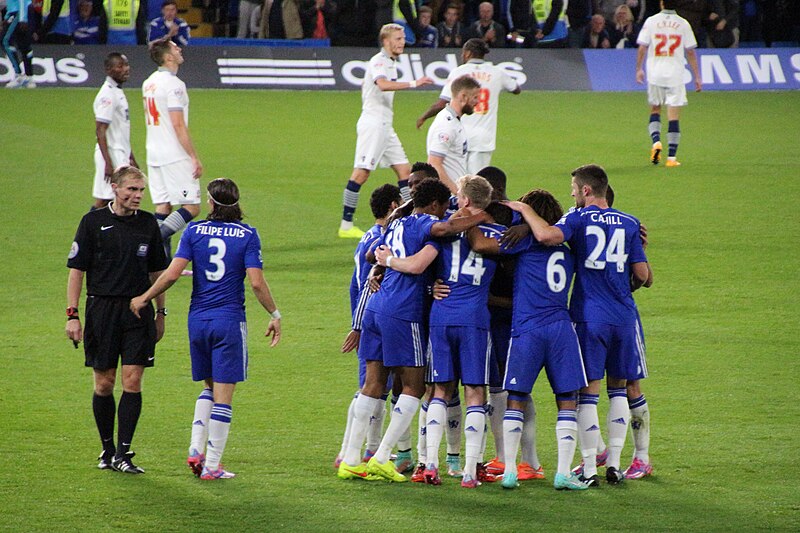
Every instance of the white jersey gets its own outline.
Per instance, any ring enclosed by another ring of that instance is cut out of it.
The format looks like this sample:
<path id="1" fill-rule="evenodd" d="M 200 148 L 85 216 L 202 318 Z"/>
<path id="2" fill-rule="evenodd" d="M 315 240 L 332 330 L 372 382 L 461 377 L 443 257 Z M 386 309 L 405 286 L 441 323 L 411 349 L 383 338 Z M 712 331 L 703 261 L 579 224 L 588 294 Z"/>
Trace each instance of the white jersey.
<path id="1" fill-rule="evenodd" d="M 116 150 L 127 153 L 129 158 L 131 152 L 129 108 L 127 99 L 121 87 L 110 77 L 106 77 L 105 81 L 94 99 L 93 108 L 96 121 L 107 124 L 106 139 L 109 150 Z"/>
<path id="2" fill-rule="evenodd" d="M 427 138 L 427 151 L 428 155 L 443 157 L 443 166 L 450 179 L 454 182 L 467 173 L 466 168 L 466 156 L 468 148 L 468 142 L 462 123 L 448 104 L 443 110 L 438 113 L 428 131 Z"/>
<path id="3" fill-rule="evenodd" d="M 394 91 L 383 91 L 374 83 L 379 79 L 383 78 L 392 81 L 397 81 L 397 74 L 396 61 L 382 49 L 379 53 L 372 57 L 367 66 L 362 86 L 362 117 L 376 118 L 391 124 L 393 117 L 393 105 Z"/>
<path id="4" fill-rule="evenodd" d="M 648 18 L 645 22 L 637 38 L 637 43 L 648 47 L 646 68 L 648 84 L 669 87 L 684 85 L 685 50 L 695 48 L 697 43 L 689 22 L 670 10 L 662 10 L 661 12 Z"/>
<path id="5" fill-rule="evenodd" d="M 185 83 L 169 70 L 160 68 L 149 77 L 142 85 L 146 123 L 146 134 L 147 162 L 148 166 L 161 166 L 191 158 L 178 139 L 169 114 L 170 111 L 182 111 L 187 128 L 189 121 L 189 99 Z"/>
<path id="6" fill-rule="evenodd" d="M 451 89 L 452 81 L 462 76 L 467 75 L 479 82 L 481 87 L 479 100 L 472 115 L 463 115 L 461 119 L 468 139 L 470 152 L 490 152 L 495 151 L 499 96 L 503 89 L 513 93 L 518 87 L 517 82 L 503 69 L 481 59 L 472 59 L 453 70 L 448 77 L 447 82 L 441 91 L 440 98 L 449 102 L 452 98 Z"/>

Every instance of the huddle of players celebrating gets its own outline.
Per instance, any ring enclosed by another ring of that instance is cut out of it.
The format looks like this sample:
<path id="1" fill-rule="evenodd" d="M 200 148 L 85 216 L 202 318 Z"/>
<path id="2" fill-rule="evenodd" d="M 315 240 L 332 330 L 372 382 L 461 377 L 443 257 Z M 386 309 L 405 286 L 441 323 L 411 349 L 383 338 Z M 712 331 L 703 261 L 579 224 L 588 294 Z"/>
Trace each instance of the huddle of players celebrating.
<path id="1" fill-rule="evenodd" d="M 420 438 L 427 440 L 412 480 L 439 485 L 439 447 L 447 421 L 447 407 L 462 382 L 467 406 L 463 423 L 466 454 L 461 486 L 471 488 L 499 478 L 491 470 L 502 474 L 502 487 L 517 488 L 519 479 L 544 478 L 541 464 L 527 465 L 524 478 L 517 468 L 517 454 L 525 424 L 532 424 L 530 392 L 542 368 L 546 370 L 557 405 L 558 464 L 553 486 L 560 490 L 583 490 L 600 484 L 596 466 L 605 462 L 607 482 L 615 484 L 651 474 L 648 455 L 649 419 L 643 395 L 627 400 L 626 386 L 646 376 L 644 341 L 632 292 L 654 281 L 645 254 L 642 227 L 637 218 L 609 207 L 607 174 L 600 166 L 587 165 L 572 171 L 572 194 L 577 205 L 564 216 L 557 200 L 549 192 L 535 188 L 516 202 L 505 201 L 504 183 L 495 168 L 484 169 L 497 186 L 477 174 L 461 176 L 455 198 L 441 181 L 432 177 L 417 181 L 412 173 L 412 202 L 394 210 L 400 200 L 399 189 L 388 184 L 374 191 L 371 204 L 378 223 L 366 234 L 357 247 L 355 281 L 360 287 L 358 302 L 353 301 L 354 325 L 343 349 L 357 348 L 362 369 L 360 391 L 353 401 L 337 468 L 339 478 L 404 482 L 409 465 L 408 429 L 424 395 L 431 398 L 420 416 Z M 483 465 L 487 419 L 486 390 L 493 366 L 508 397 L 501 432 L 494 432 L 499 457 Z M 609 404 L 607 450 L 597 455 L 601 444 L 597 406 L 602 377 L 607 377 Z M 622 449 L 632 415 L 637 454 L 631 466 L 623 472 L 620 467 Z M 395 389 L 390 423 L 378 444 L 362 454 L 363 444 L 381 433 L 386 394 Z M 579 443 L 583 463 L 572 472 L 573 455 Z M 364 261 L 376 260 L 371 279 L 366 279 Z M 394 446 L 400 448 L 395 464 L 389 460 Z M 568 306 L 568 296 L 574 273 L 575 282 Z M 451 466 L 450 475 L 461 474 Z"/>
<path id="2" fill-rule="evenodd" d="M 360 237 L 351 289 L 353 324 L 341 350 L 358 349 L 360 389 L 351 402 L 342 447 L 335 463 L 339 478 L 405 482 L 405 473 L 413 469 L 412 480 L 439 486 L 439 448 L 444 433 L 448 438 L 448 475 L 462 477 L 462 487 L 471 488 L 502 477 L 503 488 L 516 488 L 519 480 L 544 478 L 535 449 L 535 413 L 529 392 L 544 367 L 557 403 L 558 465 L 553 484 L 557 490 L 583 490 L 600 485 L 596 467 L 606 465 L 606 480 L 612 484 L 649 475 L 649 409 L 637 383 L 647 375 L 643 334 L 632 292 L 654 281 L 645 255 L 646 231 L 636 218 L 609 207 L 613 200 L 604 169 L 590 164 L 572 171 L 572 194 L 577 205 L 565 215 L 558 201 L 547 191 L 534 189 L 517 202 L 506 201 L 504 172 L 489 166 L 496 132 L 498 93 L 504 89 L 517 94 L 520 88 L 501 70 L 482 59 L 488 51 L 478 40 L 468 40 L 463 49 L 464 64 L 452 73 L 438 101 L 417 120 L 417 126 L 436 115 L 427 137 L 428 163 L 411 168 L 393 127 L 393 92 L 432 83 L 426 76 L 410 82 L 397 81 L 396 61 L 404 47 L 402 27 L 387 24 L 381 31 L 382 50 L 371 59 L 364 78 L 354 169 L 344 192 L 340 238 Z M 352 224 L 360 188 L 379 163 L 394 168 L 399 186 L 383 185 L 373 193 L 370 204 L 377 224 L 365 233 Z M 597 408 L 602 378 L 606 377 L 608 393 L 608 447 L 601 439 Z M 630 422 L 636 449 L 632 464 L 623 472 L 619 463 Z M 464 419 L 465 465 L 459 465 L 461 409 L 457 385 L 463 383 L 467 407 Z M 498 456 L 483 464 L 488 415 L 493 429 Z M 419 409 L 418 465 L 414 470 L 409 428 Z M 390 423 L 381 437 L 388 391 L 393 391 Z M 574 452 L 579 444 L 583 462 L 571 471 Z M 486 385 L 492 385 L 491 406 L 486 405 Z M 520 444 L 523 462 L 516 464 Z M 396 445 L 396 462 L 389 460 Z"/>

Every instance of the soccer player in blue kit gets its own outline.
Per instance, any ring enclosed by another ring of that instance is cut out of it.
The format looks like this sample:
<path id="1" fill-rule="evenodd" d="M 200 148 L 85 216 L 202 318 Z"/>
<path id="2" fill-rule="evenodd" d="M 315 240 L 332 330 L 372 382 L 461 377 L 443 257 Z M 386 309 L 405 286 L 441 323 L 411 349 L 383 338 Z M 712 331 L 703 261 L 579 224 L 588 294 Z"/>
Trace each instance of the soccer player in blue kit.
<path id="1" fill-rule="evenodd" d="M 342 479 L 365 479 L 371 477 L 397 482 L 407 481 L 406 477 L 399 473 L 389 460 L 391 451 L 398 439 L 408 427 L 419 406 L 424 390 L 425 350 L 427 346 L 427 334 L 424 322 L 424 299 L 428 279 L 422 273 L 404 274 L 392 269 L 390 260 L 379 291 L 370 300 L 364 315 L 359 350 L 361 355 L 367 362 L 366 380 L 354 408 L 355 416 L 348 446 L 337 474 Z M 392 222 L 380 242 L 381 246 L 389 246 L 396 257 L 411 256 L 429 244 L 431 239 L 455 235 L 486 220 L 486 213 L 440 221 L 448 206 L 450 194 L 448 188 L 439 181 L 427 179 L 420 183 L 412 193 L 415 209 L 411 215 Z M 384 392 L 390 369 L 403 381 L 403 391 L 393 409 L 391 421 L 376 453 L 366 464 L 360 462 L 361 449 L 370 419 L 382 404 L 380 398 Z"/>
<path id="2" fill-rule="evenodd" d="M 206 220 L 190 223 L 182 235 L 177 251 L 170 265 L 147 292 L 131 300 L 130 308 L 136 315 L 154 297 L 164 292 L 176 282 L 190 261 L 194 265 L 193 290 L 188 319 L 193 381 L 205 381 L 205 387 L 196 401 L 191 441 L 187 463 L 195 474 L 203 479 L 233 478 L 234 474 L 223 469 L 220 462 L 227 441 L 232 415 L 231 403 L 236 383 L 246 380 L 248 367 L 247 330 L 245 307 L 244 278 L 248 279 L 259 302 L 271 316 L 265 335 L 272 336 L 271 347 L 278 344 L 281 334 L 281 317 L 263 274 L 260 238 L 255 228 L 241 222 L 243 215 L 239 203 L 239 189 L 231 179 L 217 178 L 207 185 L 209 214 Z"/>
<path id="3" fill-rule="evenodd" d="M 381 265 L 391 260 L 391 268 L 406 273 L 423 270 L 436 258 L 436 277 L 445 281 L 450 290 L 447 298 L 434 300 L 430 315 L 430 353 L 428 380 L 434 384 L 434 393 L 427 412 L 426 434 L 427 438 L 427 464 L 423 475 L 426 483 L 436 485 L 441 483 L 438 470 L 439 448 L 447 420 L 447 404 L 460 381 L 464 384 L 467 410 L 464 426 L 466 446 L 466 459 L 462 482 L 462 487 L 475 488 L 479 483 L 477 468 L 484 436 L 486 389 L 489 378 L 490 351 L 489 316 L 488 306 L 489 288 L 496 266 L 494 258 L 482 256 L 471 251 L 465 235 L 444 241 L 436 241 L 411 257 L 395 257 L 389 249 L 378 250 L 375 255 Z M 492 186 L 481 176 L 467 175 L 458 180 L 458 207 L 471 215 L 486 208 L 491 200 Z M 497 239 L 506 228 L 497 224 L 485 223 L 477 227 L 482 232 Z"/>
<path id="4" fill-rule="evenodd" d="M 584 490 L 588 488 L 570 469 L 577 442 L 578 430 L 576 410 L 578 391 L 587 385 L 579 343 L 570 319 L 567 304 L 570 282 L 574 270 L 572 254 L 565 245 L 546 247 L 530 234 L 509 249 L 501 248 L 497 239 L 488 239 L 477 234 L 473 229 L 469 235 L 473 249 L 482 253 L 503 253 L 517 256 L 514 284 L 511 339 L 503 385 L 508 392 L 508 405 L 504 419 L 505 469 L 502 484 L 506 489 L 518 487 L 516 457 L 522 432 L 524 408 L 527 402 L 531 401 L 530 393 L 541 369 L 545 368 L 558 408 L 556 435 L 558 447 L 558 466 L 553 485 L 558 490 Z M 562 208 L 551 193 L 536 189 L 524 196 L 521 202 L 508 202 L 509 207 L 523 213 L 538 212 L 550 223 L 556 223 L 562 215 Z"/>
<path id="5" fill-rule="evenodd" d="M 350 296 L 352 324 L 341 349 L 342 353 L 348 353 L 358 348 L 361 332 L 361 323 L 365 307 L 371 293 L 367 285 L 368 277 L 372 266 L 367 259 L 367 252 L 371 250 L 380 237 L 389 217 L 402 202 L 400 188 L 390 184 L 386 184 L 374 190 L 370 198 L 370 206 L 376 223 L 361 237 L 354 254 L 355 266 L 350 286 Z M 370 422 L 367 440 L 367 454 L 372 454 L 380 441 L 385 409 L 379 409 L 378 417 Z M 334 468 L 338 468 L 346 449 L 354 415 L 353 411 L 358 395 L 357 391 L 349 405 L 346 425 L 341 449 L 334 462 Z M 364 384 L 366 373 L 366 362 L 359 357 L 359 390 Z"/>
<path id="6" fill-rule="evenodd" d="M 608 416 L 608 451 L 606 479 L 610 484 L 622 483 L 624 476 L 620 469 L 620 458 L 630 417 L 630 412 L 626 396 L 626 381 L 640 378 L 644 357 L 643 338 L 637 317 L 638 312 L 631 292 L 652 279 L 640 236 L 640 223 L 635 217 L 608 207 L 606 196 L 608 178 L 603 168 L 596 165 L 585 165 L 572 171 L 572 194 L 579 209 L 567 214 L 553 226 L 528 208 L 520 210 L 540 243 L 553 246 L 568 242 L 575 257 L 576 279 L 570 305 L 570 313 L 578 333 L 589 383 L 580 393 L 579 427 L 584 468 L 583 478 L 592 486 L 597 486 L 596 461 L 596 446 L 599 423 L 596 407 L 602 378 L 607 374 L 607 391 L 610 402 Z"/>

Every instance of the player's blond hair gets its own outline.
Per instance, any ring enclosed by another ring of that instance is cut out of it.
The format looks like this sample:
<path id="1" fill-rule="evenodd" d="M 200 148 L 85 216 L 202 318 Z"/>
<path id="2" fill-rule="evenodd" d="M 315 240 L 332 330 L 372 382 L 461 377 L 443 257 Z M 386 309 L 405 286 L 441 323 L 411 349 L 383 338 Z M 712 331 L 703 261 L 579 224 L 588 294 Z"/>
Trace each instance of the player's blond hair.
<path id="1" fill-rule="evenodd" d="M 468 174 L 460 178 L 458 182 L 459 192 L 470 200 L 473 205 L 479 209 L 483 209 L 491 202 L 492 188 L 491 184 L 484 178 L 480 176 Z"/>
<path id="2" fill-rule="evenodd" d="M 119 187 L 128 179 L 141 179 L 146 181 L 146 175 L 139 169 L 130 165 L 122 165 L 114 171 L 111 177 L 111 183 L 115 184 Z"/>
<path id="3" fill-rule="evenodd" d="M 384 40 L 388 38 L 393 32 L 399 31 L 404 32 L 404 28 L 400 25 L 395 23 L 384 24 L 381 29 L 379 35 L 379 42 L 383 45 Z"/>

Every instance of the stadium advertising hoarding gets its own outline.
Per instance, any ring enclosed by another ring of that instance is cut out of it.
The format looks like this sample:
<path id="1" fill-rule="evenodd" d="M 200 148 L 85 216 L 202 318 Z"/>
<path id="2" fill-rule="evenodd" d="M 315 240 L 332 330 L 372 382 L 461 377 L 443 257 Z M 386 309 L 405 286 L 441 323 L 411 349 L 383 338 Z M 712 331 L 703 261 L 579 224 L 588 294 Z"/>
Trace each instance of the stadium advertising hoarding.
<path id="1" fill-rule="evenodd" d="M 360 86 L 366 63 L 377 50 L 362 48 L 189 47 L 184 50 L 186 61 L 179 75 L 191 88 L 310 89 L 357 90 Z M 634 80 L 635 50 L 531 50 L 507 49 L 492 51 L 488 59 L 506 70 L 525 90 L 604 91 L 645 90 Z M 800 89 L 800 48 L 765 49 L 699 50 L 700 73 L 706 90 L 729 90 Z M 37 46 L 35 52 L 35 81 L 42 87 L 99 86 L 104 79 L 103 60 L 109 51 L 120 51 L 129 57 L 132 69 L 128 87 L 139 86 L 154 68 L 145 47 L 71 46 Z M 437 82 L 431 89 L 436 89 L 443 84 L 449 72 L 459 64 L 459 53 L 454 49 L 408 50 L 397 63 L 400 80 L 407 81 L 427 75 Z M 9 61 L 3 57 L 0 61 L 0 83 L 9 82 L 13 75 Z M 687 84 L 691 78 L 687 67 Z"/>

